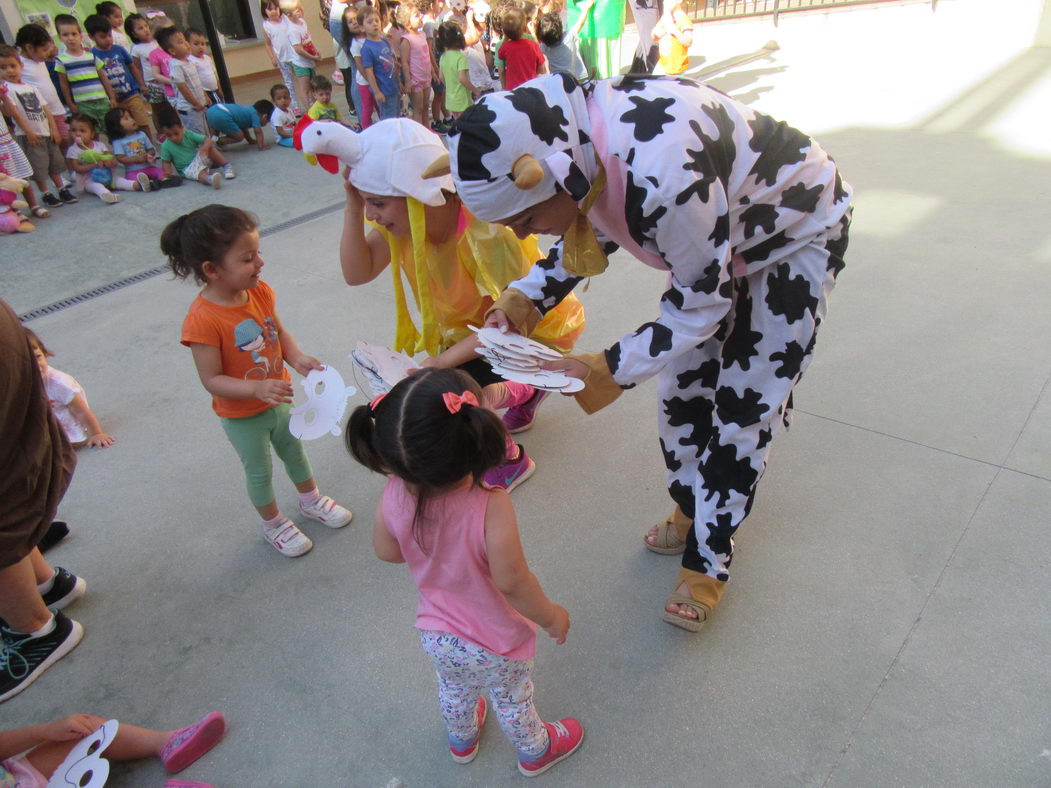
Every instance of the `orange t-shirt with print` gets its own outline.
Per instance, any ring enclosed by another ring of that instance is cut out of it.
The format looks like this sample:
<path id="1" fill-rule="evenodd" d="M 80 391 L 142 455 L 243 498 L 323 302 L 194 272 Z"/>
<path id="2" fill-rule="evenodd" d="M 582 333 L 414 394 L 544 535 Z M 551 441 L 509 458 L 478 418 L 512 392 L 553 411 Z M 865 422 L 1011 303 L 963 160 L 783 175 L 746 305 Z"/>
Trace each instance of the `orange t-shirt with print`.
<path id="1" fill-rule="evenodd" d="M 269 285 L 260 280 L 255 288 L 247 290 L 248 300 L 245 305 L 229 306 L 215 304 L 199 295 L 191 305 L 182 325 L 181 344 L 188 346 L 196 343 L 220 348 L 223 374 L 237 379 L 252 380 L 272 379 L 290 381 L 290 375 L 285 367 L 275 317 L 275 293 Z M 236 399 L 213 396 L 213 408 L 220 417 L 241 418 L 253 416 L 272 407 L 258 398 Z"/>

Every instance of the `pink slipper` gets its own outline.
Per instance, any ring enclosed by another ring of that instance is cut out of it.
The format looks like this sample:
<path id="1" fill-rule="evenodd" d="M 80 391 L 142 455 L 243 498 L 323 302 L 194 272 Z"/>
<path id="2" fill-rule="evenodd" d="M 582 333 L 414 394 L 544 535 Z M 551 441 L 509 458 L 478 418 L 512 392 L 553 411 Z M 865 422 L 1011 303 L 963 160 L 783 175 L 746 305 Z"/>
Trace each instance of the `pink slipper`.
<path id="1" fill-rule="evenodd" d="M 175 773 L 184 769 L 214 747 L 222 737 L 226 726 L 224 716 L 217 712 L 212 712 L 193 725 L 174 731 L 169 738 L 160 754 L 163 766 L 169 773 Z"/>

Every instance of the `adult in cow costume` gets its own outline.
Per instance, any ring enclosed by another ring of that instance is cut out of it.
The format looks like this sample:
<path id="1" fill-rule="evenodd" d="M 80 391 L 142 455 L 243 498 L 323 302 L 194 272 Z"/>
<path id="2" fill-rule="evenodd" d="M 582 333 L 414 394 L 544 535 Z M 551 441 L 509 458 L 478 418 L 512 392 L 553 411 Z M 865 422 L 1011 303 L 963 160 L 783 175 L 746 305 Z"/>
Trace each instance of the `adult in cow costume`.
<path id="1" fill-rule="evenodd" d="M 658 315 L 599 354 L 570 356 L 554 365 L 587 382 L 577 400 L 590 413 L 610 403 L 625 390 L 658 373 L 659 436 L 676 513 L 646 533 L 645 546 L 660 553 L 683 553 L 682 565 L 663 619 L 690 631 L 698 631 L 720 600 L 729 576 L 734 534 L 749 512 L 774 433 L 789 423 L 792 391 L 808 363 L 847 244 L 851 194 L 828 155 L 808 136 L 704 86 L 685 79 L 628 76 L 581 85 L 558 74 L 536 79 L 512 91 L 488 95 L 464 113 L 450 138 L 450 160 L 429 166 L 428 176 L 451 170 L 460 199 L 477 218 L 505 224 L 521 236 L 540 233 L 562 236 L 546 257 L 504 291 L 487 317 L 487 325 L 511 326 L 525 335 L 581 281 L 606 269 L 608 255 L 619 247 L 669 276 Z"/>

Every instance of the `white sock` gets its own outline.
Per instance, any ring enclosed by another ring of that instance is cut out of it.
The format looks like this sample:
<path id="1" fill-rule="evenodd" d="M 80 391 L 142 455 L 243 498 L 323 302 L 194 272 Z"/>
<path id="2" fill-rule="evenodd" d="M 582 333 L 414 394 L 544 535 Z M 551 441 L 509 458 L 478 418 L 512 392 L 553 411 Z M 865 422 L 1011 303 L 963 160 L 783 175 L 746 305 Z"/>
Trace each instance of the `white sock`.
<path id="1" fill-rule="evenodd" d="M 46 624 L 29 635 L 34 638 L 43 636 L 49 634 L 54 629 L 55 623 L 55 618 L 53 614 L 51 614 Z"/>
<path id="2" fill-rule="evenodd" d="M 58 575 L 58 571 L 54 569 L 52 576 L 46 581 L 38 585 L 37 588 L 39 593 L 44 594 L 50 591 L 53 587 L 54 582 Z"/>
<path id="3" fill-rule="evenodd" d="M 270 520 L 263 519 L 262 524 L 265 529 L 273 529 L 280 525 L 284 524 L 287 519 L 283 513 L 280 513 L 274 518 Z"/>
<path id="4" fill-rule="evenodd" d="M 302 506 L 309 506 L 317 501 L 321 497 L 318 488 L 315 486 L 311 491 L 303 493 L 302 491 L 298 493 L 300 504 Z"/>

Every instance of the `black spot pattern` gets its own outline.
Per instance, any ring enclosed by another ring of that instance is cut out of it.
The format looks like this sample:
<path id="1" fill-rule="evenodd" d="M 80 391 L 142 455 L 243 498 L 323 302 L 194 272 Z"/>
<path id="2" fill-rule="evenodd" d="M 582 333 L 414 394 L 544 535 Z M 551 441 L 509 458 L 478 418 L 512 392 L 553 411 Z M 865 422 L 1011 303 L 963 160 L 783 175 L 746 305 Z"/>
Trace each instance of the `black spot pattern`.
<path id="1" fill-rule="evenodd" d="M 666 467 L 669 471 L 674 472 L 679 470 L 682 466 L 682 462 L 676 459 L 674 452 L 668 451 L 663 439 L 659 437 L 660 446 L 664 459 Z"/>
<path id="2" fill-rule="evenodd" d="M 606 241 L 602 246 L 603 252 L 608 256 L 612 254 L 618 250 L 619 246 L 616 242 L 612 241 Z"/>
<path id="3" fill-rule="evenodd" d="M 719 132 L 719 138 L 715 139 L 707 135 L 696 120 L 690 120 L 689 125 L 701 143 L 701 150 L 694 150 L 688 147 L 684 149 L 690 160 L 683 165 L 683 169 L 694 171 L 701 176 L 676 196 L 676 205 L 683 205 L 694 195 L 707 204 L 709 197 L 709 187 L 718 179 L 726 190 L 733 161 L 736 155 L 736 147 L 732 137 L 733 123 L 723 106 L 712 107 L 705 104 L 702 109 L 714 122 Z"/>
<path id="4" fill-rule="evenodd" d="M 714 430 L 712 415 L 715 407 L 708 397 L 698 396 L 688 399 L 676 397 L 665 400 L 663 404 L 663 411 L 667 419 L 667 424 L 672 427 L 687 426 L 692 428 L 689 434 L 679 439 L 679 445 L 685 448 L 694 447 L 693 457 L 697 458 L 710 441 Z"/>
<path id="5" fill-rule="evenodd" d="M 647 82 L 654 78 L 643 75 L 636 75 L 633 74 L 624 76 L 620 81 L 615 81 L 613 85 L 613 90 L 628 93 L 645 90 L 647 86 Z"/>
<path id="6" fill-rule="evenodd" d="M 575 162 L 571 162 L 564 185 L 566 190 L 575 201 L 582 201 L 592 186 L 583 172 Z"/>
<path id="7" fill-rule="evenodd" d="M 666 301 L 670 303 L 678 309 L 682 310 L 684 306 L 685 298 L 682 292 L 675 288 L 669 288 L 662 296 L 662 301 Z"/>
<path id="8" fill-rule="evenodd" d="M 739 290 L 733 317 L 733 327 L 723 346 L 722 363 L 724 369 L 728 369 L 732 364 L 737 363 L 741 369 L 746 371 L 750 369 L 750 359 L 759 354 L 757 344 L 763 337 L 763 333 L 752 330 L 752 318 L 753 300 L 749 292 L 748 279 L 742 279 L 739 283 Z"/>
<path id="9" fill-rule="evenodd" d="M 757 229 L 762 229 L 764 233 L 769 235 L 774 232 L 778 215 L 777 209 L 773 205 L 758 203 L 747 207 L 741 214 L 741 220 L 744 224 L 744 239 L 751 239 L 755 234 Z"/>
<path id="10" fill-rule="evenodd" d="M 808 189 L 804 182 L 799 182 L 782 192 L 780 207 L 806 213 L 812 213 L 816 210 L 823 188 L 820 184 Z"/>
<path id="11" fill-rule="evenodd" d="M 691 290 L 696 293 L 704 293 L 708 295 L 714 293 L 719 284 L 719 278 L 722 270 L 722 266 L 719 259 L 713 259 L 705 268 L 702 272 L 700 278 L 696 281 L 690 284 Z"/>
<path id="12" fill-rule="evenodd" d="M 765 300 L 772 314 L 783 315 L 789 325 L 809 314 L 814 314 L 819 300 L 811 294 L 810 284 L 802 274 L 792 276 L 790 266 L 786 261 L 778 265 L 775 272 L 768 275 L 767 282 L 768 291 Z"/>
<path id="13" fill-rule="evenodd" d="M 786 246 L 793 240 L 782 230 L 775 234 L 770 236 L 763 241 L 748 249 L 740 253 L 747 263 L 762 261 L 766 260 L 773 252 Z"/>
<path id="14" fill-rule="evenodd" d="M 649 234 L 668 210 L 667 206 L 658 206 L 651 214 L 646 214 L 644 206 L 649 193 L 645 187 L 636 184 L 633 174 L 629 171 L 627 175 L 625 203 L 625 215 L 630 235 L 641 247 Z"/>
<path id="15" fill-rule="evenodd" d="M 720 368 L 719 359 L 713 358 L 702 363 L 695 369 L 685 371 L 677 376 L 678 385 L 680 389 L 686 389 L 694 383 L 699 382 L 707 389 L 714 389 L 717 385 Z"/>
<path id="16" fill-rule="evenodd" d="M 498 119 L 496 113 L 488 107 L 483 99 L 470 107 L 462 114 L 458 122 L 457 169 L 459 177 L 463 180 L 490 180 L 493 174 L 482 164 L 482 157 L 500 148 L 501 140 L 491 125 Z"/>
<path id="17" fill-rule="evenodd" d="M 560 257 L 560 250 L 558 245 L 553 245 L 550 249 L 546 257 L 537 262 L 535 265 L 540 268 L 546 270 L 553 270 L 557 267 Z"/>
<path id="18" fill-rule="evenodd" d="M 721 421 L 725 424 L 733 423 L 743 427 L 758 423 L 769 409 L 769 405 L 761 402 L 762 394 L 747 386 L 743 395 L 738 395 L 735 389 L 729 386 L 722 386 L 717 389 L 715 397 L 716 407 L 716 413 Z"/>
<path id="19" fill-rule="evenodd" d="M 784 350 L 773 353 L 769 356 L 770 361 L 780 363 L 774 371 L 775 376 L 779 378 L 793 379 L 799 373 L 801 365 L 805 357 L 804 348 L 794 340 L 790 340 L 785 346 Z"/>
<path id="20" fill-rule="evenodd" d="M 671 349 L 672 345 L 672 331 L 667 327 L 659 323 L 653 322 L 647 322 L 634 332 L 634 336 L 638 336 L 648 329 L 652 331 L 651 339 L 648 351 L 650 356 L 655 358 L 662 353 Z"/>
<path id="21" fill-rule="evenodd" d="M 756 445 L 757 451 L 761 450 L 769 444 L 772 438 L 772 430 L 768 429 L 763 429 L 758 432 L 757 447 Z"/>
<path id="22" fill-rule="evenodd" d="M 843 186 L 841 175 L 837 169 L 834 180 L 834 189 L 833 202 L 836 204 L 847 197 L 847 193 Z"/>
<path id="23" fill-rule="evenodd" d="M 777 121 L 766 115 L 758 114 L 747 123 L 753 131 L 749 144 L 751 150 L 759 155 L 749 174 L 755 176 L 757 184 L 775 185 L 779 170 L 783 167 L 803 162 L 811 145 L 810 138 L 782 121 Z"/>
<path id="24" fill-rule="evenodd" d="M 672 482 L 669 488 L 669 493 L 673 500 L 680 508 L 684 515 L 689 519 L 693 519 L 695 515 L 695 501 L 692 487 L 676 480 Z"/>
<path id="25" fill-rule="evenodd" d="M 723 213 L 716 219 L 711 233 L 707 239 L 716 247 L 721 246 L 729 240 L 730 234 L 730 218 L 728 213 Z"/>
<path id="26" fill-rule="evenodd" d="M 705 499 L 707 501 L 715 497 L 717 506 L 725 506 L 733 491 L 747 496 L 758 480 L 758 473 L 751 465 L 747 457 L 738 460 L 736 445 L 721 445 L 718 430 L 715 429 L 715 440 L 711 442 L 709 454 L 699 468 L 706 492 Z"/>
<path id="27" fill-rule="evenodd" d="M 706 541 L 707 546 L 717 555 L 729 555 L 732 551 L 732 538 L 738 527 L 732 523 L 733 518 L 729 512 L 716 515 L 716 523 L 709 522 L 706 525 L 709 532 Z"/>
<path id="28" fill-rule="evenodd" d="M 674 121 L 674 117 L 666 109 L 675 103 L 675 99 L 668 97 L 657 97 L 651 100 L 636 96 L 630 96 L 629 101 L 634 104 L 635 108 L 627 111 L 620 118 L 621 122 L 634 124 L 634 138 L 641 142 L 650 142 L 663 132 L 663 127 Z"/>
<path id="29" fill-rule="evenodd" d="M 832 272 L 834 280 L 845 266 L 844 258 L 848 244 L 848 235 L 849 217 L 845 217 L 840 221 L 841 233 L 838 239 L 830 240 L 826 243 L 825 248 L 829 255 L 827 266 L 827 270 Z"/>
<path id="30" fill-rule="evenodd" d="M 618 342 L 605 351 L 604 355 L 609 369 L 612 375 L 616 375 L 619 367 L 621 356 L 621 348 L 619 342 Z"/>
<path id="31" fill-rule="evenodd" d="M 571 277 L 565 280 L 560 280 L 553 277 L 547 277 L 541 289 L 540 298 L 534 299 L 533 303 L 541 313 L 545 314 L 563 300 L 575 287 L 581 280 L 581 278 Z"/>
<path id="32" fill-rule="evenodd" d="M 549 105 L 541 89 L 530 87 L 520 87 L 508 93 L 508 100 L 515 109 L 528 117 L 532 133 L 548 145 L 552 145 L 556 138 L 568 143 L 569 136 L 566 130 L 569 122 L 562 107 Z"/>

